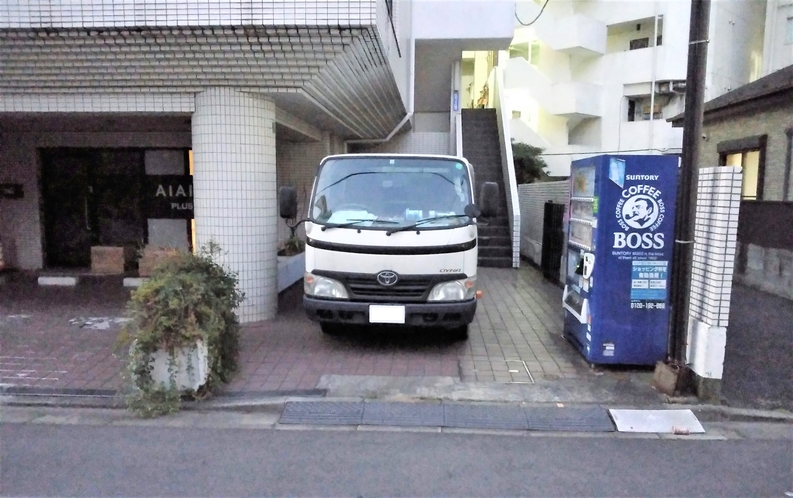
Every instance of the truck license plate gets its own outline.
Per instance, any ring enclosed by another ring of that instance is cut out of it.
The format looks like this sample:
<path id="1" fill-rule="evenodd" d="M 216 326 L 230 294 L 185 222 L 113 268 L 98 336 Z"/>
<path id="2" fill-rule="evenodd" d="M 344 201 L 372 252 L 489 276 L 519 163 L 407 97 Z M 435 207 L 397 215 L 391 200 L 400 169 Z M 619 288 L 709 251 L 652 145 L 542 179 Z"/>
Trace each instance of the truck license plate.
<path id="1" fill-rule="evenodd" d="M 369 322 L 372 323 L 399 324 L 405 324 L 405 306 L 374 305 L 369 305 Z"/>

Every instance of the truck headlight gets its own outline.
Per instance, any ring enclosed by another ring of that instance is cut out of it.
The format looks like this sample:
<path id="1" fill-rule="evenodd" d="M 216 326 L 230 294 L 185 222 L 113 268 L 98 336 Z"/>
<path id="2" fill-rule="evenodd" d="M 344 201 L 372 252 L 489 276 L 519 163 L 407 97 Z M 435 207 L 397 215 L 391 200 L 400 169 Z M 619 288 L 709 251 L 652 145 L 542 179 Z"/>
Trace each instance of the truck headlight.
<path id="1" fill-rule="evenodd" d="M 429 294 L 428 301 L 462 301 L 474 299 L 476 295 L 476 276 L 469 278 L 441 283 L 436 285 Z"/>
<path id="2" fill-rule="evenodd" d="M 306 295 L 323 298 L 344 299 L 348 299 L 348 294 L 346 289 L 342 283 L 336 280 L 325 277 L 315 275 L 307 272 L 304 276 L 304 291 Z"/>

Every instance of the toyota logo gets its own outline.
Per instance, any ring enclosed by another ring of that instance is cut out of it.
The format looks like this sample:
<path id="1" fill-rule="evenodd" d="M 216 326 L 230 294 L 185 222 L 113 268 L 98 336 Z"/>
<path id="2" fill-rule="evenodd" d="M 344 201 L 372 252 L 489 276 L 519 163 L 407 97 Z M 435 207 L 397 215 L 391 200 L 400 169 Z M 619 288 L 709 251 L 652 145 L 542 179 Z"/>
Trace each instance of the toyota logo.
<path id="1" fill-rule="evenodd" d="M 376 279 L 379 284 L 383 286 L 392 286 L 396 284 L 399 278 L 395 272 L 391 271 L 383 271 L 377 274 Z"/>

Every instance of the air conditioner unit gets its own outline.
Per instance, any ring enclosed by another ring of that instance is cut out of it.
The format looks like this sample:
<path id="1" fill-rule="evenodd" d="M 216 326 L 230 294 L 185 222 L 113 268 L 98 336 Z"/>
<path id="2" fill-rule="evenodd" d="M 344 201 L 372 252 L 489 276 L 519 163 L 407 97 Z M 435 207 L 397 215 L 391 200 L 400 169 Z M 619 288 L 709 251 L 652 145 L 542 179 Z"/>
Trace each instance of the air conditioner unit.
<path id="1" fill-rule="evenodd" d="M 663 95 L 667 95 L 672 93 L 671 82 L 667 81 L 663 81 L 665 82 L 656 82 L 656 93 L 659 94 Z"/>

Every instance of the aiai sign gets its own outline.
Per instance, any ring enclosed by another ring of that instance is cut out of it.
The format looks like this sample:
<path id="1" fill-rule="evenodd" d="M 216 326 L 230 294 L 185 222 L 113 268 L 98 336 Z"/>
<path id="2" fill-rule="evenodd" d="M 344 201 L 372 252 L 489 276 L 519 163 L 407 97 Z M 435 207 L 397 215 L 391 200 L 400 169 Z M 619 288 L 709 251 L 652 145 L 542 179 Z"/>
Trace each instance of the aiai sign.
<path id="1" fill-rule="evenodd" d="M 665 245 L 664 234 L 656 232 L 664 221 L 666 210 L 661 190 L 649 184 L 643 183 L 628 187 L 623 189 L 621 197 L 616 206 L 615 214 L 618 222 L 624 232 L 614 232 L 613 248 L 618 249 L 663 249 Z M 658 175 L 627 175 L 625 179 L 631 180 L 658 181 Z"/>
<path id="2" fill-rule="evenodd" d="M 192 177 L 188 175 L 152 175 L 147 177 L 148 182 L 147 195 L 147 218 L 167 218 L 188 219 L 193 218 L 193 190 Z"/>

